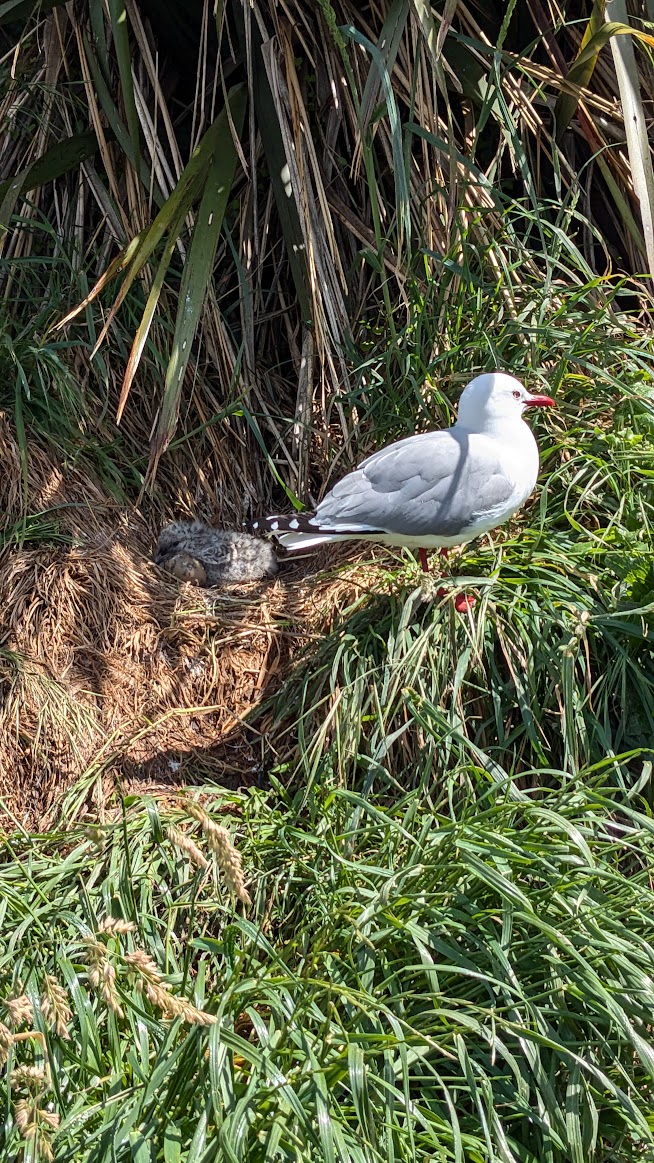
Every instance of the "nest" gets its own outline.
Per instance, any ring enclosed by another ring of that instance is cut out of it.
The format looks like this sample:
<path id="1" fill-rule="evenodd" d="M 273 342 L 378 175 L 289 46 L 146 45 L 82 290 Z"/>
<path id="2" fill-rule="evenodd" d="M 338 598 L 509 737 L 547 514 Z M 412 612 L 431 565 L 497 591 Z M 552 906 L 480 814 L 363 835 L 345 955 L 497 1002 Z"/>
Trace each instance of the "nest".
<path id="1" fill-rule="evenodd" d="M 29 827 L 41 827 L 54 817 L 63 791 L 81 780 L 100 808 L 117 782 L 123 791 L 163 784 L 196 783 L 207 777 L 238 787 L 260 779 L 272 754 L 267 740 L 246 721 L 253 709 L 282 682 L 297 655 L 326 629 L 338 609 L 365 585 L 371 566 L 319 580 L 316 571 L 325 562 L 313 557 L 285 565 L 276 579 L 204 592 L 176 582 L 149 561 L 161 513 L 149 522 L 141 511 L 121 509 L 96 480 L 73 468 L 64 477 L 45 448 L 30 448 L 28 497 L 21 488 L 21 463 L 15 436 L 7 419 L 0 416 L 0 454 L 6 468 L 1 501 L 7 542 L 0 556 L 0 603 L 5 616 L 0 631 L 0 794 L 5 814 Z M 54 515 L 50 539 L 31 541 L 21 513 Z"/>

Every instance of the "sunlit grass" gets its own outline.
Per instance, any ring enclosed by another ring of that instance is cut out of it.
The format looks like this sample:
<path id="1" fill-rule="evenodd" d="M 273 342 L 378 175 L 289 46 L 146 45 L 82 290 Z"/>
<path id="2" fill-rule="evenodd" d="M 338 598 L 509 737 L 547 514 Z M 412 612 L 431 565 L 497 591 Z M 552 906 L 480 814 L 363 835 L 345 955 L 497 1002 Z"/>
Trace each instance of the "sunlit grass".
<path id="1" fill-rule="evenodd" d="M 0 1149 L 3 1159 L 91 1163 L 319 1163 L 623 1163 L 654 1158 L 652 723 L 654 719 L 654 428 L 650 291 L 633 274 L 643 269 L 644 248 L 619 147 L 611 72 L 597 68 L 587 104 L 601 150 L 592 164 L 582 119 L 563 149 L 556 146 L 548 107 L 561 85 L 538 14 L 495 26 L 496 48 L 467 5 L 448 5 L 443 58 L 464 87 L 465 106 L 434 64 L 438 29 L 423 3 L 365 15 L 346 4 L 290 7 L 303 38 L 282 26 L 279 7 L 225 4 L 216 39 L 198 32 L 196 97 L 169 95 L 164 32 L 151 5 L 147 35 L 138 5 L 83 6 L 2 16 L 3 225 L 0 407 L 11 416 L 20 463 L 11 467 L 24 504 L 4 520 L 3 554 L 61 542 L 64 497 L 29 511 L 28 453 L 38 450 L 62 481 L 73 466 L 127 507 L 139 499 L 159 423 L 160 449 L 179 426 L 142 510 L 151 521 L 183 502 L 232 522 L 299 497 L 308 503 L 371 450 L 402 435 L 451 422 L 460 389 L 478 371 L 501 366 L 556 397 L 557 411 L 534 422 L 543 465 L 537 493 L 510 526 L 453 556 L 444 599 L 424 589 L 411 554 L 379 554 L 376 580 L 295 657 L 279 693 L 247 718 L 261 749 L 261 788 L 235 795 L 212 786 L 194 790 L 216 826 L 171 793 L 124 797 L 100 781 L 124 744 L 116 737 L 67 793 L 48 835 L 27 834 L 18 822 L 0 850 Z M 55 748 L 63 731 L 85 755 L 86 705 L 3 645 L 5 710 L 22 753 L 21 691 L 31 687 L 38 746 Z M 232 150 L 223 108 L 225 77 L 250 86 L 238 161 L 227 157 L 215 220 L 177 180 L 199 140 L 212 173 L 211 122 Z M 126 294 L 103 348 L 90 356 L 122 284 L 110 283 L 64 333 L 53 327 L 87 297 L 112 260 L 163 208 L 170 235 Z M 145 345 L 119 428 L 114 420 L 131 348 L 139 329 Z M 583 30 L 576 17 L 555 43 L 571 61 Z M 478 598 L 471 615 L 457 615 L 448 596 L 463 585 Z M 89 141 L 89 102 L 109 144 Z M 157 311 L 149 328 L 142 321 L 154 285 Z M 118 506 L 101 531 L 117 537 Z M 183 343 L 184 380 L 172 376 Z M 41 69 L 67 82 L 44 87 Z"/>
<path id="2" fill-rule="evenodd" d="M 648 1122 L 654 1061 L 647 1031 L 652 1002 L 651 945 L 654 900 L 650 886 L 653 833 L 650 820 L 607 789 L 600 775 L 512 798 L 510 786 L 469 765 L 426 773 L 419 787 L 377 804 L 369 793 L 314 787 L 295 799 L 256 792 L 238 799 L 207 789 L 202 798 L 235 835 L 254 902 L 248 917 L 240 916 L 217 870 L 198 868 L 168 829 L 168 820 L 187 831 L 194 824 L 183 808 L 132 801 L 114 821 L 61 836 L 14 838 L 7 849 L 0 882 L 5 942 L 0 966 L 11 1111 L 20 1098 L 60 1116 L 60 1125 L 44 1134 L 57 1159 L 153 1158 L 426 1159 L 460 1160 L 629 1159 L 653 1142 Z M 19 1159 L 24 1139 L 11 1116 L 4 1132 L 4 1158 Z M 60 1025 L 44 1002 L 47 974 L 62 988 Z M 33 1011 L 14 1023 L 5 1000 L 26 994 Z M 147 995 L 140 950 L 147 951 L 156 988 Z M 44 1072 L 29 1092 L 20 1065 Z M 205 862 L 212 852 L 196 833 Z"/>

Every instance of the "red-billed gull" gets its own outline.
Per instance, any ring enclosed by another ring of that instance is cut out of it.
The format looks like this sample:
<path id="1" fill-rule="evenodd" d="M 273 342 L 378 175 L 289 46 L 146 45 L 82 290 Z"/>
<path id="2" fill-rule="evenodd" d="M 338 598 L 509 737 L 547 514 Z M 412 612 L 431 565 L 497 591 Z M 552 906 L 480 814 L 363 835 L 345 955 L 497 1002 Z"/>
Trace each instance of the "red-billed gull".
<path id="1" fill-rule="evenodd" d="M 251 523 L 252 531 L 272 534 L 289 552 L 304 550 L 329 542 L 357 539 L 417 549 L 424 569 L 427 549 L 446 549 L 463 544 L 507 521 L 523 505 L 535 487 L 539 469 L 539 455 L 536 440 L 522 417 L 526 408 L 555 404 L 549 396 L 529 393 L 520 381 L 505 373 L 495 372 L 480 375 L 467 385 L 460 398 L 456 423 L 447 429 L 412 436 L 393 443 L 365 459 L 360 466 L 337 483 L 312 513 L 270 516 Z"/>

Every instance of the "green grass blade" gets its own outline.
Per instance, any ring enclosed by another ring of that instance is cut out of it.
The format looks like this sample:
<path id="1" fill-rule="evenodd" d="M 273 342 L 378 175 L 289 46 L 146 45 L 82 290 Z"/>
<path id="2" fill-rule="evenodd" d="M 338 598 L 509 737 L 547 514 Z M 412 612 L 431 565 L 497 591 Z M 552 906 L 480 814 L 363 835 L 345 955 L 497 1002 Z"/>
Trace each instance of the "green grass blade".
<path id="1" fill-rule="evenodd" d="M 650 47 L 654 46 L 654 37 L 623 23 L 616 21 L 602 24 L 590 37 L 567 74 L 565 80 L 567 85 L 585 87 L 592 76 L 599 53 L 612 37 L 628 35 L 634 37 Z M 556 135 L 558 141 L 567 128 L 578 105 L 578 96 L 563 89 L 559 95 L 555 104 L 554 112 L 556 121 Z M 596 6 L 601 9 L 600 0 L 596 0 Z"/>
<path id="2" fill-rule="evenodd" d="M 183 206 L 180 210 L 178 217 L 170 222 L 169 232 L 157 270 L 154 277 L 142 317 L 136 332 L 125 371 L 116 413 L 116 422 L 120 423 L 130 390 L 142 356 L 174 253 L 188 212 L 187 207 Z"/>
<path id="3" fill-rule="evenodd" d="M 139 120 L 136 107 L 132 74 L 132 52 L 129 40 L 128 19 L 127 9 L 124 0 L 109 0 L 109 11 L 111 28 L 115 46 L 120 79 L 122 99 L 126 115 L 131 148 L 130 154 L 133 167 L 138 174 L 140 166 Z"/>
<path id="4" fill-rule="evenodd" d="M 24 193 L 47 184 L 69 172 L 78 168 L 81 163 L 94 155 L 97 150 L 97 141 L 94 131 L 77 134 L 63 140 L 47 150 L 19 175 L 12 179 L 7 179 L 0 183 L 0 201 L 4 202 L 5 195 L 20 181 L 19 193 Z M 7 219 L 0 217 L 0 224 Z"/>
<path id="5" fill-rule="evenodd" d="M 150 474 L 154 471 L 159 458 L 174 434 L 179 410 L 183 381 L 198 323 L 212 273 L 215 254 L 236 168 L 237 156 L 225 108 L 219 115 L 211 130 L 212 156 L 191 242 L 186 259 L 180 288 L 179 305 L 160 413 L 151 448 Z M 246 90 L 237 86 L 228 96 L 232 120 L 238 133 L 242 133 L 246 104 Z"/>

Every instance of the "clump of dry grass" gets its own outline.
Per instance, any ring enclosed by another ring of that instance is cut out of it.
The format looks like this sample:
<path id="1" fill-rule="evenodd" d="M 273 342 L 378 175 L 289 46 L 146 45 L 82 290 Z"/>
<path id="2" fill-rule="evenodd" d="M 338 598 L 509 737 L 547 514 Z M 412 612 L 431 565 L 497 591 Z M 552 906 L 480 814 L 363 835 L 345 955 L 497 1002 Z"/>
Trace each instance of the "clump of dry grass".
<path id="1" fill-rule="evenodd" d="M 117 779 L 129 787 L 145 782 L 197 782 L 197 756 L 204 772 L 237 785 L 256 780 L 262 761 L 242 720 L 270 689 L 282 680 L 297 650 L 320 631 L 346 594 L 350 600 L 356 580 L 335 579 L 317 591 L 308 573 L 315 567 L 310 560 L 287 566 L 276 580 L 203 593 L 179 586 L 149 561 L 160 515 L 119 509 L 98 482 L 71 467 L 64 482 L 51 454 L 36 441 L 30 445 L 28 509 L 34 513 L 55 505 L 59 541 L 18 544 L 15 537 L 0 554 L 0 602 L 8 614 L 0 635 L 0 680 L 3 690 L 0 724 L 0 791 L 6 808 L 25 823 L 43 823 L 53 812 L 60 792 L 86 774 L 101 803 Z M 6 530 L 19 526 L 24 500 L 20 482 L 18 444 L 8 419 L 0 419 L 0 449 L 14 468 L 0 482 L 0 501 Z"/>

